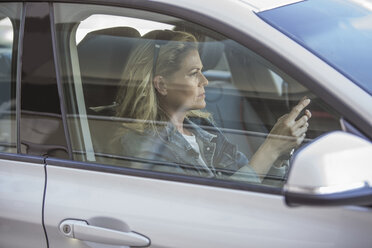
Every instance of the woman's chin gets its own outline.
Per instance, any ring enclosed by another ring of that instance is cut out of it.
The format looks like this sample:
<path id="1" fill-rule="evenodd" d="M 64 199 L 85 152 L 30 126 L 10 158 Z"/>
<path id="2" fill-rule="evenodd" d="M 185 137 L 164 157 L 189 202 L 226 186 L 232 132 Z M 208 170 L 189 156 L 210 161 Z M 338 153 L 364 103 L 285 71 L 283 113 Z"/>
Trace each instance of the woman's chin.
<path id="1" fill-rule="evenodd" d="M 206 103 L 204 101 L 203 103 L 197 104 L 194 109 L 195 110 L 200 110 L 205 108 L 206 107 Z"/>
<path id="2" fill-rule="evenodd" d="M 204 101 L 200 102 L 193 104 L 192 105 L 188 107 L 184 107 L 183 110 L 185 111 L 196 110 L 200 110 L 205 108 L 206 107 L 206 103 L 207 102 Z"/>

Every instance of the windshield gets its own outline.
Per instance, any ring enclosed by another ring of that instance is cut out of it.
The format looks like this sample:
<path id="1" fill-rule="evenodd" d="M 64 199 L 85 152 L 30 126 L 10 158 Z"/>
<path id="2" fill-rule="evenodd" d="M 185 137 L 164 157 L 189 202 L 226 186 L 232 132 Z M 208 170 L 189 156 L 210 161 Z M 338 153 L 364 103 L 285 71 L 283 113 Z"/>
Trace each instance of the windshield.
<path id="1" fill-rule="evenodd" d="M 258 16 L 312 52 L 332 66 L 354 82 L 370 94 L 372 94 L 372 2 L 363 0 L 310 0 L 266 11 L 258 13 Z"/>

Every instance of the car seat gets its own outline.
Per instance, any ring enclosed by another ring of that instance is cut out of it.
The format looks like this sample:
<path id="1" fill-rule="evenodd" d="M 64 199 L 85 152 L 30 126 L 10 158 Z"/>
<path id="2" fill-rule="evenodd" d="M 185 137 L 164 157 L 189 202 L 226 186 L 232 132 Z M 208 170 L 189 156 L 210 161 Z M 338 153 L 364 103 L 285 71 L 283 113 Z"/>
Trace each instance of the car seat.
<path id="1" fill-rule="evenodd" d="M 88 114 L 112 116 L 113 108 L 110 108 L 113 104 L 127 59 L 132 48 L 140 34 L 136 29 L 129 27 L 114 27 L 100 30 L 89 33 L 78 45 L 78 54 L 84 94 L 84 98 Z"/>
<path id="2" fill-rule="evenodd" d="M 203 65 L 207 70 L 204 73 L 210 81 L 206 89 L 206 101 L 207 103 L 206 110 L 212 114 L 214 121 L 231 143 L 236 144 L 239 150 L 243 152 L 249 158 L 257 149 L 264 139 L 261 133 L 267 133 L 267 130 L 258 123 L 262 123 L 259 117 L 249 103 L 244 97 L 241 90 L 231 83 L 231 74 L 227 71 L 223 71 L 213 70 L 217 65 L 224 53 L 225 47 L 224 43 L 220 41 L 209 41 L 202 43 L 200 54 Z"/>
<path id="3" fill-rule="evenodd" d="M 121 155 L 121 148 L 116 139 L 117 131 L 121 124 L 121 121 L 114 118 L 115 114 L 115 101 L 124 69 L 131 50 L 140 37 L 140 33 L 136 29 L 129 27 L 114 27 L 100 30 L 89 33 L 78 45 L 78 51 L 79 61 L 82 79 L 82 85 L 89 126 L 96 160 L 107 163 L 116 164 L 115 159 L 112 159 L 112 155 Z"/>

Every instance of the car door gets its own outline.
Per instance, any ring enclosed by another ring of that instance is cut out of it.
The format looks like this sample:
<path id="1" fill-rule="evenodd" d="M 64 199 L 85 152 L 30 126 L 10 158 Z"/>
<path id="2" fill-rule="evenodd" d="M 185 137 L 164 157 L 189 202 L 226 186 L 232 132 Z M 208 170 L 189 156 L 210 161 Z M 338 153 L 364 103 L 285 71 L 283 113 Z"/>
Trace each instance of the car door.
<path id="1" fill-rule="evenodd" d="M 133 47 L 140 42 L 140 35 L 155 29 L 170 29 L 193 33 L 199 40 L 201 58 L 219 54 L 214 61 L 202 60 L 216 80 L 210 79 L 207 90 L 207 109 L 216 116 L 216 125 L 229 140 L 240 144 L 239 148 L 248 159 L 263 141 L 273 124 L 272 120 L 287 112 L 304 94 L 312 99 L 315 115 L 307 142 L 324 133 L 341 128 L 339 122 L 342 118 L 342 109 L 336 110 L 328 105 L 327 101 L 258 54 L 254 49 L 257 43 L 249 48 L 223 35 L 223 29 L 213 30 L 197 24 L 198 13 L 194 11 L 192 23 L 184 13 L 180 19 L 176 15 L 185 9 L 173 7 L 174 15 L 158 14 L 169 5 L 152 3 L 153 12 L 149 6 L 125 3 L 126 7 L 101 5 L 54 3 L 51 7 L 51 30 L 57 64 L 57 79 L 67 148 L 63 150 L 69 154 L 52 153 L 45 159 L 47 180 L 44 208 L 44 223 L 50 247 L 113 247 L 117 246 L 186 247 L 350 247 L 357 241 L 358 247 L 367 247 L 371 240 L 368 229 L 372 220 L 371 209 L 364 207 L 302 208 L 290 208 L 285 204 L 282 191 L 286 178 L 268 177 L 266 182 L 261 184 L 240 180 L 209 178 L 163 170 L 151 170 L 148 165 L 178 166 L 174 161 L 158 161 L 140 157 L 126 156 L 121 153 L 127 148 L 121 146 L 119 130 L 122 124 L 139 120 L 128 120 L 112 113 L 116 106 L 115 101 L 122 75 L 122 71 Z M 242 70 L 247 67 L 256 74 L 255 81 L 265 78 L 271 80 L 269 91 L 255 87 L 255 82 L 243 83 L 247 79 Z M 275 86 L 285 83 L 292 89 L 285 94 Z M 206 26 L 209 19 L 204 16 L 199 21 Z M 278 110 L 271 109 L 273 102 L 277 102 Z M 327 123 L 325 130 L 323 123 Z"/>
<path id="2" fill-rule="evenodd" d="M 20 139 L 22 130 L 20 130 L 21 103 L 20 98 L 21 70 L 21 56 L 23 47 L 21 37 L 23 37 L 23 30 L 25 22 L 23 3 L 11 3 L 1 2 L 0 7 L 0 124 L 0 247 L 47 247 L 46 239 L 42 223 L 42 212 L 45 181 L 45 165 L 43 156 L 33 156 L 25 154 L 21 150 L 21 144 Z"/>

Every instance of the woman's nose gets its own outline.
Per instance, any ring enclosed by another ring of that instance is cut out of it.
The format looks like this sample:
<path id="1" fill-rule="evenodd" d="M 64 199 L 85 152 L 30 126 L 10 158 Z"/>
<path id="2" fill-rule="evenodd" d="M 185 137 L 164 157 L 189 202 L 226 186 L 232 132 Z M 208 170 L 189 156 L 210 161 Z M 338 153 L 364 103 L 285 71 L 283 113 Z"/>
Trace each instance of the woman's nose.
<path id="1" fill-rule="evenodd" d="M 205 86 L 208 85 L 208 80 L 202 72 L 201 74 L 201 85 Z"/>

